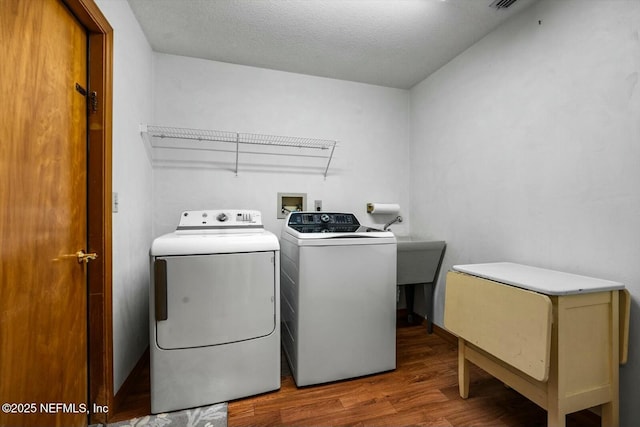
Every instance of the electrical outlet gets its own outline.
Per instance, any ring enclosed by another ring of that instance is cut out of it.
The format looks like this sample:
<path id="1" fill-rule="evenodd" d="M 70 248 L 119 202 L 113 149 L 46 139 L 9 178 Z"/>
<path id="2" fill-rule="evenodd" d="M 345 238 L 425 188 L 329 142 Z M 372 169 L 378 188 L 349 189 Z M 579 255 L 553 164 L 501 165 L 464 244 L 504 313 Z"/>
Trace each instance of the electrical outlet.
<path id="1" fill-rule="evenodd" d="M 315 200 L 314 203 L 314 210 L 317 211 L 322 211 L 322 200 Z"/>
<path id="2" fill-rule="evenodd" d="M 112 213 L 118 213 L 118 205 L 119 203 L 118 198 L 118 194 L 117 192 L 113 192 L 112 195 Z"/>

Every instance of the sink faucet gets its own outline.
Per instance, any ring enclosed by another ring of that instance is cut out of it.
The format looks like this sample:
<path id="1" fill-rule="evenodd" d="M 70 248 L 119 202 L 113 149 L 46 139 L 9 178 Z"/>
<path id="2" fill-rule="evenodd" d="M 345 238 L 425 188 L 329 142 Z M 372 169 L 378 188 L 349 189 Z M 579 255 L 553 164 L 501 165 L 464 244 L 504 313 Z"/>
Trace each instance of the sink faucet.
<path id="1" fill-rule="evenodd" d="M 403 220 L 402 216 L 397 216 L 397 217 L 385 224 L 383 230 L 385 231 L 393 224 L 397 222 L 397 223 L 401 223 Z"/>

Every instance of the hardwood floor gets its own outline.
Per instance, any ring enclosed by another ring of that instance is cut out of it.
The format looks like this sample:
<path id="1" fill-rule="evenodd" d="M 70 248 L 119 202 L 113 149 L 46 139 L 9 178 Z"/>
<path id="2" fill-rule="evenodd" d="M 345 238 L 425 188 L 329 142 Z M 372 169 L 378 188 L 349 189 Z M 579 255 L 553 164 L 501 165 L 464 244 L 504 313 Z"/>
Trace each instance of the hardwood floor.
<path id="1" fill-rule="evenodd" d="M 285 366 L 280 390 L 230 402 L 228 408 L 228 423 L 229 427 L 252 426 L 409 426 L 546 426 L 546 412 L 476 367 L 472 368 L 469 400 L 459 398 L 457 382 L 457 345 L 436 334 L 427 335 L 424 326 L 401 326 L 397 329 L 397 367 L 395 371 L 349 380 L 298 389 Z M 123 399 L 121 409 L 112 421 L 124 420 L 149 414 L 149 381 L 148 366 L 141 373 L 131 394 Z M 600 426 L 600 417 L 588 411 L 584 411 L 567 416 L 567 425 L 578 427 Z"/>

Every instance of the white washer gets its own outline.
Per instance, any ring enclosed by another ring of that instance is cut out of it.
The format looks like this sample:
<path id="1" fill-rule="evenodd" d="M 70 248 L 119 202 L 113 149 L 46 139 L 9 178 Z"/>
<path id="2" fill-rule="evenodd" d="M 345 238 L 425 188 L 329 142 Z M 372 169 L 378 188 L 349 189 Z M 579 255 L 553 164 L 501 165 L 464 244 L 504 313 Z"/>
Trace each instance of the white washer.
<path id="1" fill-rule="evenodd" d="M 245 210 L 183 211 L 177 231 L 155 238 L 151 248 L 150 342 L 151 412 L 157 413 L 211 404 L 274 390 L 280 387 L 279 244 L 276 236 L 263 228 L 260 212 Z"/>
<path id="2" fill-rule="evenodd" d="M 295 212 L 288 215 L 281 234 L 282 334 L 283 349 L 288 360 L 297 386 L 303 386 L 356 377 L 396 369 L 396 270 L 397 246 L 393 233 L 361 226 L 354 214 L 346 213 L 310 212 Z"/>

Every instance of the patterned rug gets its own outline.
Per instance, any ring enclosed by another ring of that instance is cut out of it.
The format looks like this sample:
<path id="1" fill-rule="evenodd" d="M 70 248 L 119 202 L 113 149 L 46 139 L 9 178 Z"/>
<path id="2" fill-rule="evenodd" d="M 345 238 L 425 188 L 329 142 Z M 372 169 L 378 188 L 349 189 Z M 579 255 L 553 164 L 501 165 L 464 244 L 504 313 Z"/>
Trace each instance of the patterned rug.
<path id="1" fill-rule="evenodd" d="M 227 403 L 220 403 L 220 404 L 179 411 L 146 416 L 126 421 L 108 424 L 106 427 L 162 427 L 166 426 L 173 427 L 227 427 Z"/>

